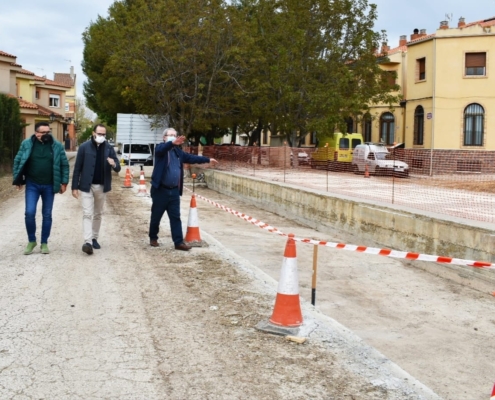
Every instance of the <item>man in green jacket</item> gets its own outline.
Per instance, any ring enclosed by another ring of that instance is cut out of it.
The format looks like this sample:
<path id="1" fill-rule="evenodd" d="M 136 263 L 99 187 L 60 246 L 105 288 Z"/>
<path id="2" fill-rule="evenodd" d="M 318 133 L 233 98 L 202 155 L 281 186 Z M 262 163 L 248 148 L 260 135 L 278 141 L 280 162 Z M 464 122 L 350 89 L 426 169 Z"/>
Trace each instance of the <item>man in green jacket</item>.
<path id="1" fill-rule="evenodd" d="M 25 198 L 25 223 L 29 242 L 23 254 L 27 255 L 31 254 L 37 245 L 36 236 L 36 210 L 38 201 L 41 196 L 42 203 L 41 253 L 46 255 L 50 253 L 47 243 L 50 235 L 52 223 L 52 212 L 55 193 L 65 193 L 69 178 L 69 164 L 62 144 L 54 139 L 51 135 L 50 126 L 47 122 L 38 122 L 35 126 L 35 134 L 22 142 L 19 150 L 14 160 L 13 171 L 13 184 L 20 190 L 22 185 L 26 185 Z"/>

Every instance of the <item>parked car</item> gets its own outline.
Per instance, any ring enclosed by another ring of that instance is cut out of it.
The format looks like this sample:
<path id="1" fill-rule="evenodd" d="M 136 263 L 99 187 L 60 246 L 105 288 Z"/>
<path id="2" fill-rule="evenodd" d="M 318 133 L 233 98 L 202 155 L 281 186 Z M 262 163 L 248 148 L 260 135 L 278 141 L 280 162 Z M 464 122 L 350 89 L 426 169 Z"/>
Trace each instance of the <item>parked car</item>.
<path id="1" fill-rule="evenodd" d="M 136 164 L 151 165 L 153 164 L 153 157 L 150 145 L 143 143 L 135 143 L 131 144 L 125 143 L 118 149 L 117 153 L 120 160 L 124 160 L 124 165 L 132 165 Z"/>
<path id="2" fill-rule="evenodd" d="M 382 175 L 393 175 L 403 177 L 407 177 L 409 174 L 409 167 L 407 163 L 399 160 L 392 160 L 388 158 L 390 153 L 385 145 L 381 144 L 365 143 L 355 147 L 352 162 L 353 173 L 365 173 L 366 168 L 367 166 L 369 174 Z"/>
<path id="3" fill-rule="evenodd" d="M 297 156 L 298 161 L 298 165 L 309 165 L 310 163 L 310 157 L 306 152 L 302 151 L 298 151 Z M 293 153 L 292 151 L 290 155 L 291 159 L 291 165 L 293 165 Z"/>

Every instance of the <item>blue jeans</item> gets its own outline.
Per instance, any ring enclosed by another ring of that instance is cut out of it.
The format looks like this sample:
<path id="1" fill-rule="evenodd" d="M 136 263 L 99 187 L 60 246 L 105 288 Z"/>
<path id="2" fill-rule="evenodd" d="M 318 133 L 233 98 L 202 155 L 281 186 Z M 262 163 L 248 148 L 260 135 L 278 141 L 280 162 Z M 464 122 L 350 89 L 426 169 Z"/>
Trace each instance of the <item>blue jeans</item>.
<path id="1" fill-rule="evenodd" d="M 178 188 L 170 189 L 159 187 L 158 189 L 151 187 L 150 193 L 152 200 L 151 215 L 149 231 L 149 236 L 150 240 L 157 240 L 159 231 L 160 221 L 166 210 L 169 218 L 172 239 L 175 245 L 181 244 L 183 241 L 183 237 L 182 226 L 180 216 L 180 196 Z"/>
<path id="2" fill-rule="evenodd" d="M 41 196 L 42 202 L 42 220 L 41 243 L 47 243 L 51 231 L 52 221 L 52 212 L 54 200 L 53 184 L 41 185 L 28 180 L 26 181 L 25 196 L 25 223 L 29 242 L 36 242 L 36 212 L 38 200 Z"/>

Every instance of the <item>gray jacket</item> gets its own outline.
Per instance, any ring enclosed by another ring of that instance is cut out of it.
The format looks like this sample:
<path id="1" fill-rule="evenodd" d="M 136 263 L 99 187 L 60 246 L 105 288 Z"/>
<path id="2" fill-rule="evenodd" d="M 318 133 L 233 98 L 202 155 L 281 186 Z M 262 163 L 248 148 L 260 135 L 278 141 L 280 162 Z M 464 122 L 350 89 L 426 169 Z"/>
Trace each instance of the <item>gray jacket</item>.
<path id="1" fill-rule="evenodd" d="M 89 192 L 92 184 L 96 163 L 97 149 L 95 141 L 91 137 L 91 140 L 87 141 L 80 146 L 77 153 L 72 180 L 72 190 L 79 190 L 85 192 Z M 102 175 L 104 184 L 104 191 L 105 193 L 111 190 L 111 186 L 112 176 L 111 171 L 119 172 L 121 169 L 120 163 L 112 146 L 106 141 L 99 146 L 104 146 L 104 159 L 103 166 L 104 170 Z M 107 161 L 106 161 L 109 156 L 115 161 L 115 166 L 113 169 Z"/>

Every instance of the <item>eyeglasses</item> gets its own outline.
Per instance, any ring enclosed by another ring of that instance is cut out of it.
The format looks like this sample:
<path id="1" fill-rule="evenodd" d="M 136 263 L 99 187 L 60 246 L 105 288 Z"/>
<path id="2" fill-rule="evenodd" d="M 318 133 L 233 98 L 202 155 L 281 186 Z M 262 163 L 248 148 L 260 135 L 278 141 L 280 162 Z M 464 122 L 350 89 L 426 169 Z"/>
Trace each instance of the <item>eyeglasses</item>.
<path id="1" fill-rule="evenodd" d="M 49 131 L 37 131 L 35 132 L 39 133 L 43 135 L 52 133 L 51 132 L 51 130 L 47 130 Z"/>

